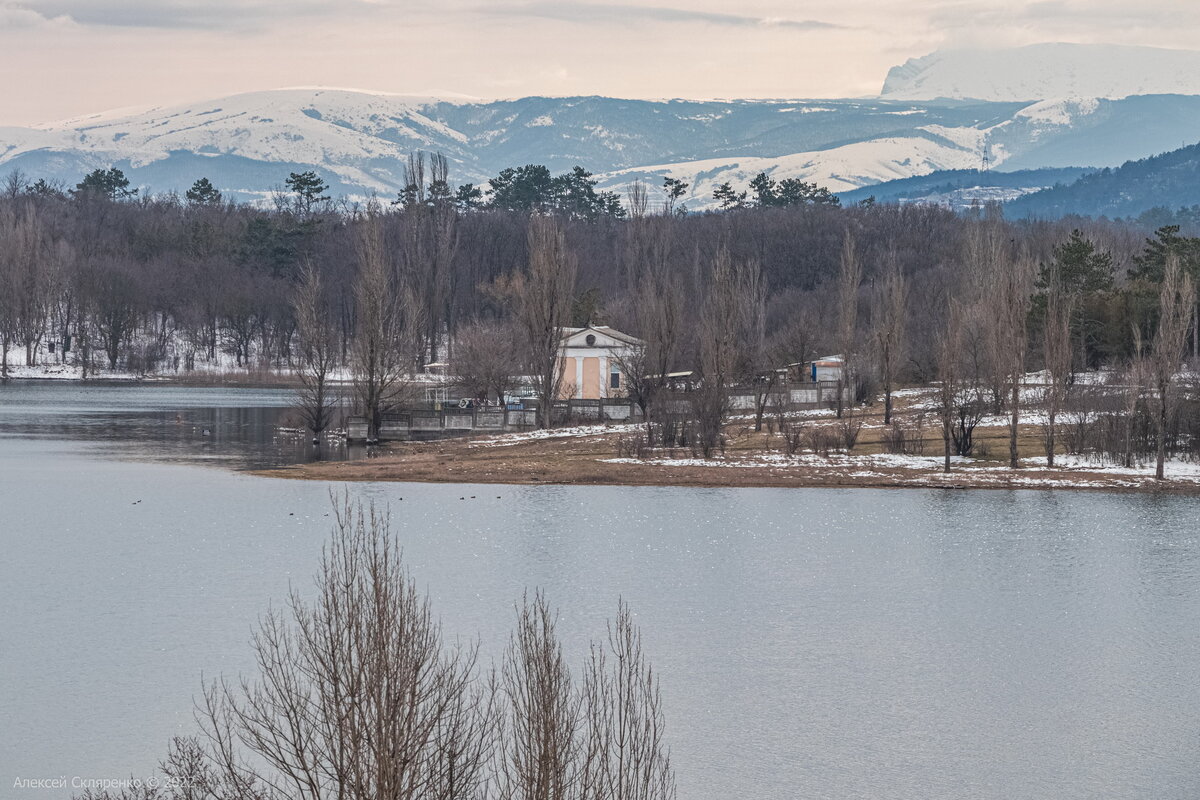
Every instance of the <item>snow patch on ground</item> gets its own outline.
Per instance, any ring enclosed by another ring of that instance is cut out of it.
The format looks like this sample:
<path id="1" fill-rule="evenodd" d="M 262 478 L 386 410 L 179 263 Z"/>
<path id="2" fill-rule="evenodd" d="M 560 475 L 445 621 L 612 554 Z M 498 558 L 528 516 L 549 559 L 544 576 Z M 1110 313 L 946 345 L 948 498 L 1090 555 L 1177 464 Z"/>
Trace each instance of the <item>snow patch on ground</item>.
<path id="1" fill-rule="evenodd" d="M 1081 455 L 1056 455 L 1054 471 L 1070 470 L 1109 475 L 1124 475 L 1152 479 L 1155 474 L 1156 468 L 1154 463 L 1146 463 L 1128 467 L 1104 462 Z M 1200 483 L 1200 462 L 1167 460 L 1164 465 L 1164 474 L 1166 479 Z M 1030 471 L 1047 471 L 1052 468 L 1047 467 L 1043 458 L 1022 460 L 1023 469 Z"/>
<path id="2" fill-rule="evenodd" d="M 859 455 L 837 453 L 824 456 L 813 453 L 804 453 L 793 456 L 776 452 L 746 454 L 734 454 L 706 459 L 695 457 L 673 458 L 604 458 L 605 463 L 646 465 L 658 467 L 689 467 L 784 470 L 791 468 L 815 469 L 837 478 L 889 479 L 900 484 L 939 486 L 1025 486 L 1037 488 L 1128 488 L 1145 487 L 1155 483 L 1153 465 L 1144 465 L 1129 469 L 1101 464 L 1081 457 L 1059 456 L 1053 469 L 1046 467 L 1042 459 L 1025 459 L 1021 470 L 1012 470 L 1004 464 L 983 462 L 957 456 L 951 456 L 952 472 L 943 472 L 944 456 L 922 456 L 879 453 Z M 1200 462 L 1167 462 L 1165 473 L 1167 484 L 1200 485 Z"/>
<path id="3" fill-rule="evenodd" d="M 836 416 L 836 410 L 828 408 L 811 408 L 809 409 L 797 409 L 788 411 L 784 413 L 785 418 L 831 418 Z M 728 416 L 729 421 L 749 421 L 755 419 L 756 414 L 737 414 Z M 764 420 L 773 419 L 778 419 L 778 414 L 773 412 L 764 413 Z"/>
<path id="4" fill-rule="evenodd" d="M 809 453 L 790 456 L 784 453 L 762 453 L 729 455 L 712 459 L 694 458 L 656 458 L 641 460 L 634 458 L 619 458 L 605 459 L 605 463 L 636 464 L 681 467 L 720 467 L 743 468 L 781 467 L 818 467 L 843 469 L 868 467 L 917 470 L 940 469 L 944 459 L 939 456 L 915 456 L 892 454 L 851 455 L 835 453 L 825 456 Z M 951 463 L 960 465 L 970 460 L 954 456 Z M 861 477 L 867 473 L 846 473 Z M 870 473 L 875 476 L 881 476 L 885 473 Z"/>
<path id="5" fill-rule="evenodd" d="M 83 380 L 83 375 L 81 367 L 69 364 L 38 364 L 34 366 L 26 366 L 22 363 L 15 364 L 10 355 L 8 377 L 12 379 L 57 380 Z M 89 371 L 88 378 L 100 380 L 127 381 L 155 379 L 124 371 L 98 371 L 94 369 Z"/>
<path id="6" fill-rule="evenodd" d="M 641 429 L 641 424 L 625 424 L 623 425 L 602 425 L 580 426 L 561 428 L 541 429 L 524 432 L 501 434 L 491 437 L 472 441 L 470 446 L 490 447 L 515 445 L 525 442 L 552 439 L 630 433 Z"/>

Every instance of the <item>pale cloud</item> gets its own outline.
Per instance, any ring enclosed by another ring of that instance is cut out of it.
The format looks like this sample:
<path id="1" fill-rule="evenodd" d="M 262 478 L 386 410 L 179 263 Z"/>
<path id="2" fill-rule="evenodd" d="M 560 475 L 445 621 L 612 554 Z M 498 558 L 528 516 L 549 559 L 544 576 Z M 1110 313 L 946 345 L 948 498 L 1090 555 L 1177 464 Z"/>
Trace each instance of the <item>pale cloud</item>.
<path id="1" fill-rule="evenodd" d="M 26 31 L 50 27 L 62 27 L 74 24 L 70 17 L 65 15 L 51 15 L 20 6 L 0 4 L 0 31 Z"/>
<path id="2" fill-rule="evenodd" d="M 285 18 L 307 17 L 312 18 L 354 15 L 382 7 L 379 3 L 368 0 L 25 0 L 12 4 L 12 8 L 45 17 L 69 19 L 80 24 L 100 27 L 214 29 L 237 29 L 260 30 L 267 23 Z"/>
<path id="3" fill-rule="evenodd" d="M 329 85 L 414 93 L 446 92 L 488 97 L 534 94 L 600 94 L 630 97 L 797 97 L 860 96 L 877 92 L 889 67 L 941 47 L 1005 46 L 1051 41 L 1194 47 L 1200 40 L 1200 4 L 1161 0 L 789 0 L 571 0 L 16 0 L 0 0 L 0 72 L 9 77 L 0 124 L 28 124 L 121 106 L 174 103 L 289 85 Z"/>
<path id="4" fill-rule="evenodd" d="M 532 16 L 584 24 L 613 24 L 634 25 L 649 21 L 673 23 L 699 23 L 740 28 L 753 27 L 766 28 L 775 27 L 783 29 L 802 31 L 833 30 L 844 27 L 835 23 L 817 20 L 743 15 L 663 6 L 619 3 L 579 2 L 533 2 L 515 4 L 497 3 L 479 7 L 478 11 L 495 16 Z"/>
<path id="5" fill-rule="evenodd" d="M 987 0 L 960 0 L 956 2 L 931 3 L 928 18 L 929 27 L 940 32 L 949 44 L 993 46 L 1016 43 L 1026 44 L 1053 41 L 1124 44 L 1191 48 L 1196 46 L 1200 20 L 1200 5 L 1174 0 L 1012 0 L 1001 4 Z"/>

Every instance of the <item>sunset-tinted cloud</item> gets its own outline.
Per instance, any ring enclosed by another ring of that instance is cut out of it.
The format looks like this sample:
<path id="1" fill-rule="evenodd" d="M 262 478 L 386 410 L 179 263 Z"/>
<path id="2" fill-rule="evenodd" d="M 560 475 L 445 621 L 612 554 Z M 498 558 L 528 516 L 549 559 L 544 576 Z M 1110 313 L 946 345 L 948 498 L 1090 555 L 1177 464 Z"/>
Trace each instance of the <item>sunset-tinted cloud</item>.
<path id="1" fill-rule="evenodd" d="M 452 92 L 484 97 L 586 94 L 638 97 L 787 97 L 856 96 L 876 93 L 889 67 L 941 47 L 1009 46 L 1044 41 L 1106 42 L 1188 48 L 1200 39 L 1200 8 L 1170 0 L 1045 0 L 998 3 L 993 0 L 821 0 L 745 0 L 735 5 L 721 0 L 223 0 L 0 0 L 0 68 L 10 79 L 0 124 L 26 124 L 119 106 L 169 103 L 288 85 L 331 85 L 413 93 Z"/>

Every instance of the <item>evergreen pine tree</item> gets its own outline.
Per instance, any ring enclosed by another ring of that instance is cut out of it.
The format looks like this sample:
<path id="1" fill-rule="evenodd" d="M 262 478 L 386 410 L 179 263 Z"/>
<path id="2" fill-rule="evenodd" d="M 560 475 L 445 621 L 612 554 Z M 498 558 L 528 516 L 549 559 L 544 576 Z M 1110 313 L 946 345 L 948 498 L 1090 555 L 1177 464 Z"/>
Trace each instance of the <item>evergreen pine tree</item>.
<path id="1" fill-rule="evenodd" d="M 455 203 L 461 210 L 468 211 L 476 209 L 482 206 L 484 202 L 483 191 L 477 186 L 471 183 L 467 183 L 459 186 L 455 193 L 454 198 Z"/>
<path id="2" fill-rule="evenodd" d="M 190 189 L 186 192 L 185 196 L 189 203 L 201 205 L 218 204 L 222 201 L 222 195 L 206 177 L 201 177 L 195 181 Z"/>
<path id="3" fill-rule="evenodd" d="M 739 193 L 734 190 L 729 182 L 725 182 L 714 189 L 713 198 L 719 202 L 721 210 L 730 210 L 743 207 L 747 196 L 745 191 Z"/>
<path id="4" fill-rule="evenodd" d="M 759 207 L 769 207 L 781 204 L 776 194 L 776 182 L 764 172 L 760 172 L 749 184 L 750 188 L 754 194 L 754 204 Z"/>
<path id="5" fill-rule="evenodd" d="M 127 199 L 136 195 L 139 189 L 129 189 L 130 182 L 120 169 L 113 167 L 108 169 L 97 169 L 87 175 L 76 187 L 72 194 L 79 196 L 85 196 L 100 197 L 111 200 Z"/>
<path id="6" fill-rule="evenodd" d="M 289 190 L 297 195 L 297 207 L 303 214 L 309 214 L 317 203 L 329 201 L 331 197 L 323 195 L 330 187 L 321 179 L 315 171 L 307 171 L 302 173 L 291 172 L 285 183 Z"/>

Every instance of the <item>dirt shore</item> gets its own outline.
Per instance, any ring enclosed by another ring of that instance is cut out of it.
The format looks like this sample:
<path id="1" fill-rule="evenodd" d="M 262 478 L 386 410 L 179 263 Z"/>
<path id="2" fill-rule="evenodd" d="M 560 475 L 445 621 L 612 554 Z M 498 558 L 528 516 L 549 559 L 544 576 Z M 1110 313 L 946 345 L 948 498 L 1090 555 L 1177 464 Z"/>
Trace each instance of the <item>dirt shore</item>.
<path id="1" fill-rule="evenodd" d="M 883 425 L 867 423 L 860 444 L 849 454 L 783 453 L 781 436 L 750 431 L 746 424 L 731 426 L 730 444 L 725 455 L 706 460 L 683 448 L 656 452 L 644 459 L 631 458 L 621 442 L 637 434 L 633 426 L 593 426 L 557 431 L 389 445 L 363 460 L 307 464 L 255 472 L 268 477 L 330 481 L 450 482 L 454 483 L 719 487 L 761 487 L 1069 489 L 1182 493 L 1200 495 L 1200 467 L 1169 475 L 1166 481 L 1154 481 L 1152 469 L 1125 470 L 1071 460 L 1062 467 L 1046 469 L 1044 459 L 1036 460 L 1037 430 L 1022 430 L 1023 469 L 1009 470 L 1006 462 L 990 458 L 956 459 L 949 474 L 942 471 L 941 442 L 930 441 L 923 455 L 898 456 L 883 452 L 878 434 Z M 979 431 L 983 452 L 1007 452 L 1007 430 L 994 426 Z M 814 424 L 833 424 L 831 420 L 817 420 Z"/>

